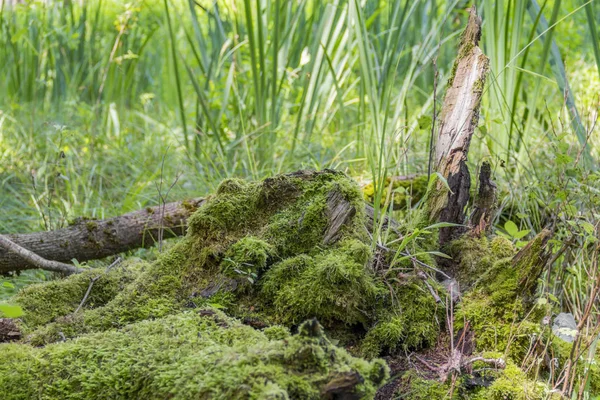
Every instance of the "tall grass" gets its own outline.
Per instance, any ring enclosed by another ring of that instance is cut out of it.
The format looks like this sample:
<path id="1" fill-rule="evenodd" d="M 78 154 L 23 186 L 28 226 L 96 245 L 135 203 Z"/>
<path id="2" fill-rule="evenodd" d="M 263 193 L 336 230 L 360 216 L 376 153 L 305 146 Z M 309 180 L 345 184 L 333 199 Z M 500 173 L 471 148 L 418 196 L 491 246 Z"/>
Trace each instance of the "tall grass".
<path id="1" fill-rule="evenodd" d="M 183 171 L 179 187 L 181 192 L 209 192 L 222 178 L 233 175 L 256 178 L 304 167 L 344 169 L 360 179 L 374 181 L 378 208 L 385 191 L 386 176 L 427 173 L 434 103 L 439 107 L 466 14 L 462 2 L 354 0 L 300 1 L 259 0 L 200 2 L 192 0 L 135 1 L 125 4 L 111 0 L 94 0 L 85 2 L 34 2 L 0 10 L 0 92 L 3 189 L 16 195 L 2 197 L 3 204 L 19 211 L 21 202 L 31 205 L 26 217 L 46 221 L 50 209 L 63 216 L 61 224 L 74 215 L 111 213 L 156 200 L 151 181 L 157 178 L 158 162 L 167 153 L 166 180 Z M 530 155 L 546 135 L 549 122 L 564 108 L 568 68 L 556 69 L 561 55 L 552 32 L 571 18 L 594 19 L 590 6 L 562 0 L 535 10 L 529 0 L 483 1 L 481 10 L 484 21 L 484 49 L 492 61 L 492 69 L 472 158 L 490 157 L 498 166 L 506 159 L 511 175 L 535 179 L 535 156 Z M 579 12 L 563 12 L 559 4 L 572 3 Z M 577 128 L 572 138 L 583 137 Z M 127 194 L 116 187 L 127 186 Z M 439 86 L 434 99 L 434 82 Z M 389 211 L 383 206 L 378 215 Z"/>

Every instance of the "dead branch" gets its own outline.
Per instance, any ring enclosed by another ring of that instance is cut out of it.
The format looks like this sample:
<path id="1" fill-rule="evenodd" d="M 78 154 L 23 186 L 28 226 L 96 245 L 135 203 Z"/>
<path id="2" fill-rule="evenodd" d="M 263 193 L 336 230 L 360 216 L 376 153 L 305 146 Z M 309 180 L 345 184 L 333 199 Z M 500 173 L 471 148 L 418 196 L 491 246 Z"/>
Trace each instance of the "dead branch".
<path id="1" fill-rule="evenodd" d="M 65 228 L 53 231 L 22 234 L 3 235 L 0 244 L 0 273 L 37 268 L 70 273 L 77 272 L 75 267 L 63 263 L 76 259 L 81 262 L 93 259 L 99 259 L 141 247 L 150 247 L 157 242 L 160 229 L 164 230 L 163 237 L 165 239 L 183 235 L 186 231 L 187 219 L 203 204 L 204 199 L 198 198 L 189 200 L 168 203 L 160 206 L 147 208 L 104 220 L 82 219 Z M 8 241 L 19 247 L 14 251 L 7 249 L 12 248 Z M 32 258 L 31 253 L 43 260 Z"/>
<path id="2" fill-rule="evenodd" d="M 7 237 L 3 235 L 0 235 L 0 247 L 1 247 L 10 254 L 14 254 L 34 267 L 50 271 L 65 273 L 69 274 L 81 272 L 81 269 L 68 264 L 43 258 L 31 251 L 22 247 L 18 244 L 13 242 Z"/>

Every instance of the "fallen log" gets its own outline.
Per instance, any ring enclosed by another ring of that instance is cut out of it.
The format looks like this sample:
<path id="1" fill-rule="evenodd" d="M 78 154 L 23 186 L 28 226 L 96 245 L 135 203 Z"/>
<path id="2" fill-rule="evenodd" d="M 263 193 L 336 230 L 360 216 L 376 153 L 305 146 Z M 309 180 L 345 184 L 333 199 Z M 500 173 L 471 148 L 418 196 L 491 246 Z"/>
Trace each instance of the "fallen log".
<path id="1" fill-rule="evenodd" d="M 73 224 L 65 228 L 53 231 L 31 233 L 27 234 L 12 234 L 3 236 L 15 244 L 47 260 L 66 262 L 76 259 L 80 262 L 94 259 L 98 259 L 142 247 L 150 247 L 160 240 L 183 235 L 186 230 L 187 220 L 205 201 L 201 197 L 196 199 L 177 201 L 154 207 L 150 207 L 119 216 L 103 220 L 87 219 L 79 219 Z M 17 253 L 0 248 L 0 273 L 36 268 L 39 266 L 34 264 Z"/>
<path id="2" fill-rule="evenodd" d="M 75 267 L 66 265 L 72 269 L 52 267 L 53 262 L 67 262 L 75 259 L 80 262 L 107 257 L 138 248 L 152 246 L 157 242 L 160 235 L 159 230 L 161 226 L 164 232 L 162 238 L 166 239 L 184 235 L 187 227 L 187 220 L 196 209 L 205 202 L 203 198 L 172 202 L 165 205 L 161 224 L 161 207 L 152 207 L 104 220 L 81 219 L 67 228 L 53 231 L 22 234 L 0 235 L 0 239 L 6 238 L 28 252 L 44 259 L 42 263 L 37 263 L 24 257 L 17 253 L 0 248 L 0 273 L 38 268 L 65 273 L 79 272 Z M 332 225 L 327 228 L 325 243 L 332 242 L 337 236 L 341 227 L 357 211 L 354 207 L 334 196 L 329 201 Z M 372 231 L 374 214 L 372 206 L 365 204 L 367 230 Z M 385 225 L 397 226 L 396 222 L 386 218 Z"/>

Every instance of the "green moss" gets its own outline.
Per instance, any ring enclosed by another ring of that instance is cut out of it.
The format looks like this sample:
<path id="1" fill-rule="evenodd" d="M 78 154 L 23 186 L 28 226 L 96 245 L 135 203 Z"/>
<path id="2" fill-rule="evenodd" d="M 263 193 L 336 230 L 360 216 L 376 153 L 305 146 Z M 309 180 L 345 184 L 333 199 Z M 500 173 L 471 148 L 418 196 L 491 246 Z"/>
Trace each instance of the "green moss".
<path id="1" fill-rule="evenodd" d="M 497 237 L 490 241 L 484 238 L 465 238 L 452 244 L 452 251 L 460 262 L 459 277 L 464 287 L 471 288 L 464 296 L 457 309 L 455 320 L 457 329 L 462 328 L 464 321 L 469 321 L 470 329 L 474 330 L 477 348 L 482 351 L 505 351 L 510 343 L 509 355 L 516 359 L 522 358 L 528 350 L 532 336 L 541 333 L 541 318 L 547 310 L 544 306 L 535 305 L 530 309 L 523 296 L 523 276 L 532 273 L 533 256 L 526 255 L 515 264 L 513 260 L 514 250 L 511 244 L 505 239 Z M 539 251 L 539 248 L 532 247 L 532 251 Z"/>
<path id="2" fill-rule="evenodd" d="M 479 283 L 486 284 L 494 279 L 492 275 L 498 272 L 499 262 L 507 263 L 515 255 L 515 251 L 514 247 L 510 241 L 502 237 L 494 237 L 491 241 L 485 237 L 472 237 L 466 236 L 451 243 L 447 253 L 456 261 L 459 266 L 456 270 L 455 278 L 461 283 L 461 288 L 464 292 Z"/>
<path id="3" fill-rule="evenodd" d="M 457 269 L 462 272 L 458 275 L 461 283 L 467 290 L 457 308 L 455 316 L 455 329 L 464 328 L 464 322 L 468 321 L 469 327 L 474 333 L 477 351 L 498 351 L 504 353 L 510 359 L 520 363 L 528 352 L 533 339 L 545 333 L 541 321 L 550 312 L 548 304 L 535 302 L 532 298 L 540 271 L 544 263 L 544 245 L 549 233 L 544 230 L 516 255 L 511 243 L 501 238 L 494 238 L 491 242 L 487 239 L 467 237 L 453 243 L 451 250 L 459 264 Z"/>
<path id="4" fill-rule="evenodd" d="M 440 327 L 436 320 L 441 320 L 444 309 L 438 305 L 433 297 L 420 279 L 413 279 L 399 287 L 396 291 L 397 308 L 391 307 L 380 314 L 374 327 L 369 330 L 362 344 L 361 353 L 368 358 L 379 355 L 384 348 L 393 351 L 399 347 L 406 351 L 410 349 L 427 347 L 435 343 L 440 332 Z M 442 290 L 436 282 L 430 280 L 429 284 L 441 292 Z"/>
<path id="5" fill-rule="evenodd" d="M 376 356 L 383 350 L 414 349 L 432 344 L 439 331 L 438 321 L 443 320 L 444 309 L 437 306 L 422 280 L 383 280 L 382 275 L 372 269 L 373 249 L 365 228 L 366 220 L 363 195 L 358 186 L 345 175 L 334 171 L 321 171 L 277 176 L 260 182 L 250 182 L 234 179 L 224 181 L 213 195 L 190 217 L 187 236 L 160 255 L 155 262 L 143 269 L 132 283 L 119 288 L 110 299 L 101 304 L 93 302 L 89 309 L 74 315 L 63 312 L 37 324 L 37 328 L 26 337 L 32 345 L 42 345 L 91 333 L 119 329 L 136 322 L 162 318 L 191 308 L 211 305 L 226 310 L 228 314 L 262 327 L 279 324 L 292 329 L 306 319 L 316 318 L 328 329 L 336 332 L 336 337 L 353 337 L 349 340 L 357 344 L 368 331 L 363 348 L 370 358 Z M 333 197 L 344 202 L 352 209 L 334 240 L 324 240 L 330 217 L 329 203 Z M 78 292 L 65 294 L 72 307 L 77 305 L 83 295 Z M 81 281 L 78 291 L 87 288 L 84 277 Z"/>
<path id="6" fill-rule="evenodd" d="M 283 323 L 294 324 L 313 316 L 326 323 L 338 321 L 348 324 L 365 323 L 373 316 L 372 308 L 378 297 L 383 297 L 386 293 L 382 285 L 373 274 L 368 274 L 365 263 L 370 249 L 365 245 L 352 238 L 341 242 L 327 251 L 320 252 L 311 257 L 303 255 L 287 259 L 272 266 L 264 277 L 261 293 L 268 303 L 272 303 Z"/>
<path id="7" fill-rule="evenodd" d="M 125 262 L 106 273 L 104 269 L 91 269 L 79 274 L 72 275 L 65 279 L 52 281 L 41 284 L 31 285 L 22 290 L 13 298 L 14 302 L 22 307 L 25 313 L 21 320 L 21 328 L 27 332 L 74 312 L 83 299 L 92 279 L 100 276 L 95 282 L 84 306 L 83 310 L 93 309 L 104 305 L 117 296 L 126 286 L 132 282 L 144 265 L 143 263 L 137 263 Z"/>
<path id="8" fill-rule="evenodd" d="M 417 400 L 431 400 L 458 399 L 458 388 L 452 389 L 450 384 L 431 379 L 425 379 L 421 377 L 414 371 L 410 371 L 405 373 L 400 380 L 399 386 L 395 394 L 395 398 Z"/>
<path id="9" fill-rule="evenodd" d="M 388 376 L 387 368 L 381 361 L 369 362 L 351 357 L 347 352 L 333 346 L 312 322 L 310 328 L 300 329 L 300 334 L 280 340 L 269 339 L 267 335 L 246 326 L 216 310 L 203 309 L 198 311 L 190 311 L 155 320 L 142 321 L 117 330 L 81 336 L 77 339 L 40 348 L 14 344 L 0 345 L 3 361 L 0 365 L 0 385 L 6 400 L 35 398 L 54 399 L 79 399 L 102 398 L 120 399 L 141 398 L 147 399 L 234 398 L 277 398 L 318 399 L 327 384 L 341 374 L 357 374 L 363 382 L 353 388 L 351 394 L 357 398 L 373 397 L 376 389 Z"/>
<path id="10" fill-rule="evenodd" d="M 380 201 L 382 207 L 386 206 L 386 201 L 390 201 L 394 210 L 399 210 L 416 205 L 426 194 L 428 183 L 427 175 L 419 175 L 411 179 L 400 179 L 393 177 L 387 177 L 385 181 L 385 188 Z M 366 202 L 375 203 L 375 185 L 372 183 L 367 185 L 363 188 L 363 192 Z"/>
<path id="11" fill-rule="evenodd" d="M 91 232 L 97 229 L 97 226 L 98 228 L 97 222 L 93 221 L 90 221 L 86 222 L 86 227 L 89 232 Z"/>
<path id="12" fill-rule="evenodd" d="M 254 274 L 255 276 L 264 270 L 267 265 L 268 259 L 274 255 L 274 248 L 268 243 L 262 240 L 252 236 L 247 236 L 232 244 L 225 253 L 221 266 L 221 271 L 226 274 L 237 278 L 241 274 Z"/>
<path id="13" fill-rule="evenodd" d="M 545 384 L 539 381 L 530 380 L 527 376 L 520 368 L 510 362 L 504 370 L 500 371 L 490 387 L 480 390 L 473 399 L 476 400 L 520 400 L 541 399 L 545 398 L 545 394 L 549 390 Z"/>
<path id="14" fill-rule="evenodd" d="M 271 340 L 282 340 L 290 336 L 290 331 L 287 327 L 279 325 L 275 325 L 268 327 L 263 330 L 264 335 Z"/>
<path id="15" fill-rule="evenodd" d="M 476 80 L 473 84 L 473 92 L 479 94 L 483 92 L 484 87 L 485 83 L 485 79 L 484 78 Z"/>

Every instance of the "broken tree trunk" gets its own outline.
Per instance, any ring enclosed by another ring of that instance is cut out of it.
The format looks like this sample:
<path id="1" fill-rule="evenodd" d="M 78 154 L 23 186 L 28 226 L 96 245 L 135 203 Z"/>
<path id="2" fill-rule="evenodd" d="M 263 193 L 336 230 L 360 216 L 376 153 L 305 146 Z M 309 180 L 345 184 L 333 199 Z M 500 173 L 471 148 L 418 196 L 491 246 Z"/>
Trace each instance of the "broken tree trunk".
<path id="1" fill-rule="evenodd" d="M 160 237 L 164 239 L 184 235 L 186 228 L 187 218 L 203 203 L 205 199 L 193 199 L 168 203 L 162 206 L 150 207 L 112 218 L 101 220 L 83 219 L 68 227 L 55 231 L 5 235 L 11 242 L 47 260 L 68 262 L 76 258 L 79 262 L 102 258 L 141 247 L 149 247 L 156 243 Z M 17 253 L 0 248 L 0 273 L 29 269 L 39 267 L 23 258 Z"/>
<path id="2" fill-rule="evenodd" d="M 470 231 L 477 235 L 479 235 L 485 232 L 491 227 L 493 215 L 496 209 L 497 196 L 496 191 L 497 188 L 495 183 L 491 179 L 491 175 L 492 173 L 490 164 L 487 162 L 483 162 L 479 172 L 479 184 L 477 196 L 473 205 L 473 210 L 469 218 L 468 225 Z"/>
<path id="3" fill-rule="evenodd" d="M 435 155 L 436 171 L 447 181 L 447 188 L 444 182 L 438 181 L 428 200 L 430 220 L 435 221 L 463 224 L 465 219 L 465 208 L 469 200 L 470 176 L 466 162 L 470 144 L 478 119 L 483 89 L 489 66 L 489 60 L 478 46 L 481 35 L 481 20 L 472 6 L 468 24 L 462 36 L 459 52 L 453 68 L 453 75 L 450 79 L 441 112 Z M 445 244 L 460 234 L 464 229 L 447 227 L 440 230 L 440 245 Z"/>

